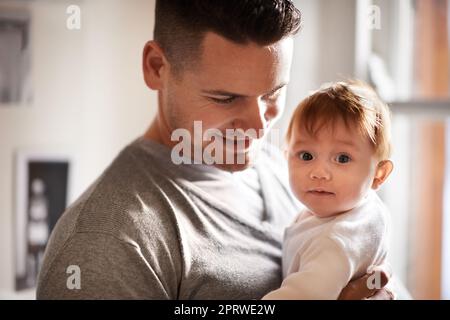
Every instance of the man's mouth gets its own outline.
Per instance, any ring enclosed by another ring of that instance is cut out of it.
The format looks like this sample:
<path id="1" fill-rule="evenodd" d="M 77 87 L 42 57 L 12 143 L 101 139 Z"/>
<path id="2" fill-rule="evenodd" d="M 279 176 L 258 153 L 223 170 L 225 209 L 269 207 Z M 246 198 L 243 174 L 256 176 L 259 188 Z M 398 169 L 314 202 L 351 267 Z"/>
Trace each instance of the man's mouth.
<path id="1" fill-rule="evenodd" d="M 245 150 L 249 149 L 252 143 L 253 139 L 249 138 L 250 137 L 242 138 L 230 137 L 228 138 L 224 136 L 222 137 L 224 145 L 225 148 L 229 147 L 238 148 L 244 150 Z"/>

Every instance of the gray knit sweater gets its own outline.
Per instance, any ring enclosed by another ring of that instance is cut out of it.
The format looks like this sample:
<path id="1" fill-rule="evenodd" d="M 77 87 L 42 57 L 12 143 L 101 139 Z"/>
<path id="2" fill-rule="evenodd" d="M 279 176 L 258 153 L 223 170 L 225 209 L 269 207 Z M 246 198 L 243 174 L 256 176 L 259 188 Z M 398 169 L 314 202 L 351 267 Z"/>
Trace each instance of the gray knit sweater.
<path id="1" fill-rule="evenodd" d="M 124 149 L 96 181 L 61 217 L 51 235 L 39 277 L 37 292 L 37 299 L 258 299 L 281 284 L 281 247 L 284 228 L 288 226 L 300 208 L 288 189 L 285 162 L 273 149 L 264 149 L 255 165 L 265 211 L 258 217 L 237 212 L 208 191 L 197 186 L 195 176 L 198 170 L 194 165 L 174 165 L 170 159 L 170 149 L 143 138 L 139 138 Z M 70 265 L 80 269 L 78 286 L 73 284 L 73 269 Z M 241 200 L 244 204 L 248 199 L 243 195 Z"/>

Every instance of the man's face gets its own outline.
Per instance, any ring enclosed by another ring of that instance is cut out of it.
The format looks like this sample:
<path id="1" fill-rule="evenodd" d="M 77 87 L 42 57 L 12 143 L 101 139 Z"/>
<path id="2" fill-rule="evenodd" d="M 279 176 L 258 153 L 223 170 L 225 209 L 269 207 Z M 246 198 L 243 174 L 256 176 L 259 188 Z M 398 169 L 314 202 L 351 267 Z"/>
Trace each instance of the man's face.
<path id="1" fill-rule="evenodd" d="M 289 145 L 289 156 L 288 161 L 289 165 L 290 185 L 297 198 L 314 214 L 319 217 L 328 217 L 351 210 L 361 201 L 371 187 L 375 176 L 378 161 L 374 153 L 373 147 L 367 137 L 363 136 L 355 129 L 346 127 L 343 121 L 337 121 L 334 127 L 328 128 L 324 127 L 316 136 L 312 136 L 302 128 L 293 133 Z"/>
<path id="2" fill-rule="evenodd" d="M 261 134 L 257 137 L 242 137 L 235 139 L 228 139 L 228 147 L 231 147 L 234 160 L 232 164 L 216 164 L 216 166 L 229 171 L 243 170 L 253 162 L 260 141 L 283 111 L 285 88 L 288 82 L 293 48 L 293 38 L 287 38 L 268 46 L 259 46 L 255 44 L 239 45 L 225 39 L 213 33 L 207 33 L 202 44 L 203 50 L 197 66 L 193 69 L 185 70 L 177 77 L 169 73 L 160 94 L 162 116 L 170 132 L 176 129 L 183 128 L 194 134 L 194 121 L 201 121 L 203 132 L 209 129 L 217 129 L 224 135 L 220 138 L 226 147 L 226 129 L 240 129 L 244 131 L 252 129 Z M 202 149 L 210 145 L 211 141 L 202 141 Z M 236 163 L 238 154 L 244 159 L 244 163 Z M 222 151 L 224 161 L 226 149 Z"/>

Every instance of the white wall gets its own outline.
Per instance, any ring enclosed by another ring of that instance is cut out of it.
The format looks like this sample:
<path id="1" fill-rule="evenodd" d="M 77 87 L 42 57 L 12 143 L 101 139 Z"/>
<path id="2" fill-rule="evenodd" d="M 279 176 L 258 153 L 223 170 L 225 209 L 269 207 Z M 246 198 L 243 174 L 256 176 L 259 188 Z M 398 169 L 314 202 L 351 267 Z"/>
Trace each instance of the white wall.
<path id="1" fill-rule="evenodd" d="M 145 87 L 141 74 L 141 54 L 144 43 L 152 37 L 154 18 L 154 1 L 142 0 L 99 0 L 91 1 L 69 0 L 42 0 L 38 1 L 5 1 L 0 4 L 0 9 L 9 6 L 29 6 L 32 18 L 31 34 L 33 99 L 31 106 L 0 106 L 0 250 L 2 257 L 0 264 L 0 298 L 33 297 L 33 291 L 18 296 L 14 294 L 14 236 L 13 232 L 14 200 L 13 192 L 14 180 L 14 155 L 17 150 L 45 150 L 71 153 L 74 160 L 73 177 L 70 200 L 74 200 L 101 172 L 124 145 L 142 133 L 150 123 L 156 109 L 156 95 Z M 67 30 L 66 25 L 66 7 L 74 3 L 81 7 L 81 30 Z"/>
<path id="2" fill-rule="evenodd" d="M 284 132 L 293 111 L 298 104 L 310 91 L 315 90 L 323 83 L 344 79 L 353 75 L 355 67 L 355 20 L 356 0 L 294 0 L 295 6 L 301 10 L 303 18 L 303 29 L 296 37 L 295 41 L 293 65 L 291 73 L 291 81 L 288 88 L 285 113 L 275 127 L 279 128 Z"/>

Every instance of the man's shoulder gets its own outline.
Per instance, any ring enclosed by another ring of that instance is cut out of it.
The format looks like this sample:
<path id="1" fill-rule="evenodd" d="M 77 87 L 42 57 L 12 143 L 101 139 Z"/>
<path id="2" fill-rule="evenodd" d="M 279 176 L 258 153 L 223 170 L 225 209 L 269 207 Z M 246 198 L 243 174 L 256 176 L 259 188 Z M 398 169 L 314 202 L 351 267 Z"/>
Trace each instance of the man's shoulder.
<path id="1" fill-rule="evenodd" d="M 125 238 L 138 235 L 142 230 L 150 228 L 155 229 L 168 224 L 169 215 L 166 208 L 171 207 L 164 195 L 163 181 L 153 172 L 154 166 L 150 161 L 145 166 L 143 161 L 135 151 L 134 147 L 130 145 L 124 148 L 121 152 L 95 181 L 79 196 L 77 200 L 68 207 L 59 220 L 54 230 L 55 236 L 72 234 L 78 232 L 106 233 L 119 238 Z M 151 161 L 151 158 L 145 160 Z"/>
<path id="2" fill-rule="evenodd" d="M 283 184 L 287 184 L 288 178 L 288 169 L 287 162 L 280 149 L 278 146 L 276 146 L 269 142 L 264 142 L 262 145 L 258 155 L 257 166 L 264 167 L 265 169 L 264 171 L 274 176 Z"/>
<path id="3" fill-rule="evenodd" d="M 286 157 L 285 152 L 280 147 L 268 142 L 264 143 L 261 151 L 260 164 L 262 166 L 266 169 L 264 170 L 268 172 L 286 188 L 290 191 L 289 182 L 289 178 L 288 161 Z"/>
<path id="4" fill-rule="evenodd" d="M 160 186 L 153 180 L 151 171 L 144 172 L 139 166 L 139 161 L 133 158 L 132 150 L 127 146 L 87 190 L 73 203 L 66 210 L 60 218 L 52 232 L 46 251 L 41 271 L 40 280 L 45 285 L 41 285 L 41 297 L 45 296 L 42 290 L 48 286 L 54 289 L 52 282 L 62 280 L 51 274 L 55 270 L 60 271 L 73 261 L 91 270 L 93 278 L 96 271 L 101 272 L 107 269 L 107 264 L 102 263 L 111 259 L 134 259 L 136 265 L 142 265 L 151 260 L 149 253 L 155 254 L 164 245 L 171 243 L 171 255 L 176 256 L 178 251 L 176 222 Z M 115 269 L 120 269 L 119 263 Z"/>
<path id="5" fill-rule="evenodd" d="M 283 155 L 283 153 L 279 147 L 270 142 L 267 142 L 267 141 L 262 143 L 261 151 L 263 155 L 263 157 L 269 161 L 280 164 L 282 164 L 286 162 L 286 160 Z"/>

